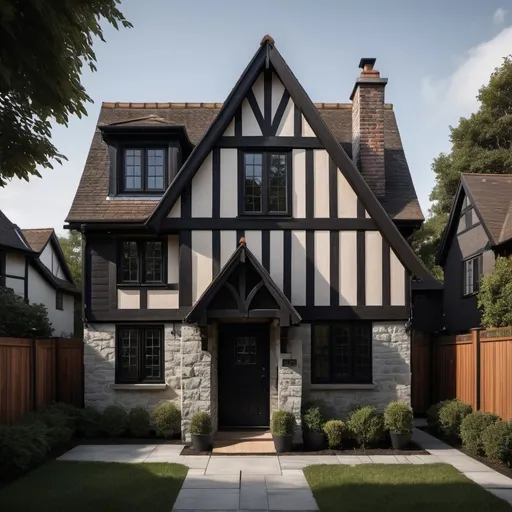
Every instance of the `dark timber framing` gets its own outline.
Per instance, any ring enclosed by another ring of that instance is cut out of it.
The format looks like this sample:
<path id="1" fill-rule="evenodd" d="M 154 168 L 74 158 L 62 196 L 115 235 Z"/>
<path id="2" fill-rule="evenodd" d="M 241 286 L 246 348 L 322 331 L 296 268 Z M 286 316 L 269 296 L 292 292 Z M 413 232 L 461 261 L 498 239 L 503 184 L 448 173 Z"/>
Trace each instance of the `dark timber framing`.
<path id="1" fill-rule="evenodd" d="M 338 173 L 335 162 L 329 157 L 329 216 L 332 220 L 338 217 L 338 185 L 337 183 Z"/>
<path id="2" fill-rule="evenodd" d="M 272 148 L 276 149 L 280 148 L 287 149 L 324 149 L 322 144 L 317 137 L 277 136 L 251 136 L 241 137 L 222 136 L 215 142 L 214 147 L 223 148 Z"/>
<path id="3" fill-rule="evenodd" d="M 268 128 L 268 124 L 266 120 L 263 116 L 253 92 L 251 88 L 248 92 L 246 97 L 255 117 L 258 124 L 263 135 L 267 135 L 269 131 Z"/>
<path id="4" fill-rule="evenodd" d="M 306 195 L 306 219 L 314 219 L 314 155 L 313 150 L 307 148 L 305 156 L 305 169 L 306 177 L 305 175 Z"/>
<path id="5" fill-rule="evenodd" d="M 265 132 L 261 132 L 265 135 L 270 134 L 272 120 L 271 117 L 272 108 L 271 110 L 272 94 L 272 68 L 266 63 L 264 74 L 264 115 L 266 126 Z"/>
<path id="6" fill-rule="evenodd" d="M 299 139 L 302 135 L 302 114 L 299 107 L 295 104 L 294 105 L 294 136 Z"/>
<path id="7" fill-rule="evenodd" d="M 291 238 L 291 230 L 283 230 L 283 262 L 284 266 L 283 273 L 283 291 L 285 295 L 288 299 L 291 299 Z"/>
<path id="8" fill-rule="evenodd" d="M 275 136 L 279 127 L 288 104 L 290 96 L 286 89 L 283 94 L 275 114 L 274 119 L 271 126 L 270 135 Z"/>
<path id="9" fill-rule="evenodd" d="M 357 253 L 357 306 L 364 306 L 366 302 L 366 286 L 365 277 L 366 264 L 365 231 L 357 231 L 356 247 Z"/>
<path id="10" fill-rule="evenodd" d="M 192 306 L 192 255 L 191 250 L 192 232 L 189 230 L 182 230 L 180 234 L 179 242 L 180 246 L 179 257 L 179 306 Z"/>
<path id="11" fill-rule="evenodd" d="M 330 306 L 335 307 L 339 306 L 339 283 L 340 269 L 339 246 L 339 231 L 331 231 L 330 234 L 330 300 Z"/>
<path id="12" fill-rule="evenodd" d="M 262 264 L 266 271 L 270 272 L 270 230 L 262 230 L 261 234 L 262 238 Z"/>
<path id="13" fill-rule="evenodd" d="M 430 282 L 434 280 L 413 252 L 369 187 L 353 162 L 326 126 L 318 111 L 271 41 L 267 39 L 260 47 L 231 92 L 218 115 L 200 142 L 194 149 L 147 221 L 148 225 L 158 229 L 172 207 L 190 182 L 202 163 L 231 122 L 246 95 L 267 63 L 271 65 L 295 104 L 300 110 L 337 167 L 344 175 L 348 182 L 383 235 L 387 240 L 404 266 L 419 279 Z M 269 65 L 265 71 L 267 77 L 271 72 Z M 268 77 L 265 81 L 268 90 Z"/>
<path id="14" fill-rule="evenodd" d="M 220 149 L 214 147 L 212 157 L 212 217 L 216 219 L 220 218 L 220 200 L 221 178 L 221 174 Z"/>
<path id="15" fill-rule="evenodd" d="M 306 234 L 306 305 L 310 307 L 315 305 L 315 236 L 315 232 L 307 229 Z"/>
<path id="16" fill-rule="evenodd" d="M 220 271 L 220 255 L 221 251 L 220 236 L 220 230 L 213 230 L 212 233 L 212 278 L 216 277 Z"/>

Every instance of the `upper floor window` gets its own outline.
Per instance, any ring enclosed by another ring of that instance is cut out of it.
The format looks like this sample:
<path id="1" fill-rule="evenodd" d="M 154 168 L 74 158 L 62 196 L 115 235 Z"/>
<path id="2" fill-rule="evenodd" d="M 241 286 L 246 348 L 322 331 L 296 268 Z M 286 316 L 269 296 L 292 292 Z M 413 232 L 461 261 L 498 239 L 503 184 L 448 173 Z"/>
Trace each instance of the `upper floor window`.
<path id="1" fill-rule="evenodd" d="M 165 282 L 164 270 L 165 268 L 164 255 L 164 244 L 162 240 L 155 241 L 139 240 L 137 241 L 125 241 L 122 243 L 119 281 L 126 284 L 157 284 Z"/>
<path id="2" fill-rule="evenodd" d="M 290 213 L 290 184 L 291 162 L 290 153 L 276 152 L 245 152 L 243 156 L 243 204 L 241 213 L 248 214 L 266 214 L 285 215 Z"/>
<path id="3" fill-rule="evenodd" d="M 166 150 L 163 148 L 125 148 L 123 154 L 122 177 L 122 190 L 125 192 L 138 192 L 143 193 L 164 191 L 166 187 Z"/>
<path id="4" fill-rule="evenodd" d="M 64 309 L 63 302 L 63 292 L 59 290 L 57 290 L 56 293 L 56 309 L 58 310 L 62 310 Z"/>
<path id="5" fill-rule="evenodd" d="M 478 256 L 468 259 L 463 262 L 463 290 L 465 296 L 470 295 L 479 291 L 479 287 L 480 279 L 482 272 L 482 254 L 478 255 Z"/>

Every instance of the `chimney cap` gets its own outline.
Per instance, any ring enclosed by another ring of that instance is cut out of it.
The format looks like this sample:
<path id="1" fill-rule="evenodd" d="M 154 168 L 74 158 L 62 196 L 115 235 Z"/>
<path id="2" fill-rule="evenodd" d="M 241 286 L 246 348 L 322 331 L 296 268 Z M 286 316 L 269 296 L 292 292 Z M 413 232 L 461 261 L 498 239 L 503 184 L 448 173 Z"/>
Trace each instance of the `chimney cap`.
<path id="1" fill-rule="evenodd" d="M 376 58 L 361 58 L 358 67 L 362 69 L 365 69 L 366 66 L 370 71 L 371 69 L 372 71 L 376 61 Z"/>

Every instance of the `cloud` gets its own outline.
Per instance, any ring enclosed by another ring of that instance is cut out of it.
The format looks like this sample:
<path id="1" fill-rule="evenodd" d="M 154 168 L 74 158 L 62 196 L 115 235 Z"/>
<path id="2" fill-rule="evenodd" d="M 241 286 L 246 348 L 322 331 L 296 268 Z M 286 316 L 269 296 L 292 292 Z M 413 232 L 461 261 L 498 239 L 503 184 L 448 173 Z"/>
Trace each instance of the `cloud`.
<path id="1" fill-rule="evenodd" d="M 431 106 L 435 106 L 434 111 L 449 115 L 465 116 L 479 109 L 476 96 L 480 87 L 488 83 L 491 74 L 495 68 L 501 65 L 503 58 L 511 53 L 512 45 L 512 26 L 503 30 L 492 39 L 471 48 L 458 66 L 450 76 L 437 78 L 432 76 L 424 77 L 421 84 L 421 92 L 424 102 Z"/>
<path id="2" fill-rule="evenodd" d="M 502 8 L 500 7 L 494 12 L 493 17 L 493 23 L 497 25 L 501 25 L 504 21 L 505 19 L 506 11 Z"/>

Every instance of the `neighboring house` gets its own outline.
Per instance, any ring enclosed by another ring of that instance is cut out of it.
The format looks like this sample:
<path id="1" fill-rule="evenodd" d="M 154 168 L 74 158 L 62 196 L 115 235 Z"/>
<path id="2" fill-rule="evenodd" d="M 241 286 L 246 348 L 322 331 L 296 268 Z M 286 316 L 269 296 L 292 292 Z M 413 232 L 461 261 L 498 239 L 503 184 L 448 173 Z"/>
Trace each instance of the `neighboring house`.
<path id="1" fill-rule="evenodd" d="M 21 230 L 14 224 L 0 211 L 0 285 L 11 289 L 30 303 L 44 304 L 48 310 L 48 314 L 55 336 L 71 336 L 74 331 L 74 319 L 75 299 L 77 291 L 57 238 L 53 229 L 35 229 Z"/>
<path id="2" fill-rule="evenodd" d="M 410 359 L 411 277 L 424 287 L 438 286 L 404 240 L 424 221 L 404 155 L 392 105 L 383 102 L 386 82 L 373 67 L 375 59 L 364 59 L 349 104 L 313 104 L 275 47 L 271 38 L 267 36 L 224 103 L 104 103 L 78 190 L 68 216 L 68 228 L 82 230 L 85 249 L 85 402 L 101 408 L 111 404 L 153 406 L 164 399 L 181 403 L 183 436 L 187 435 L 191 415 L 200 409 L 211 412 L 214 428 L 268 427 L 273 409 L 288 408 L 299 417 L 303 401 L 324 398 L 334 414 L 341 415 L 364 402 L 382 407 L 395 398 L 410 400 Z"/>
<path id="3" fill-rule="evenodd" d="M 481 275 L 486 275 L 492 272 L 497 254 L 507 256 L 512 254 L 512 175 L 463 173 L 437 255 L 436 262 L 444 269 L 444 282 L 445 286 L 443 306 L 445 327 L 452 333 L 466 332 L 471 328 L 480 326 L 481 314 L 477 304 L 477 297 Z"/>

